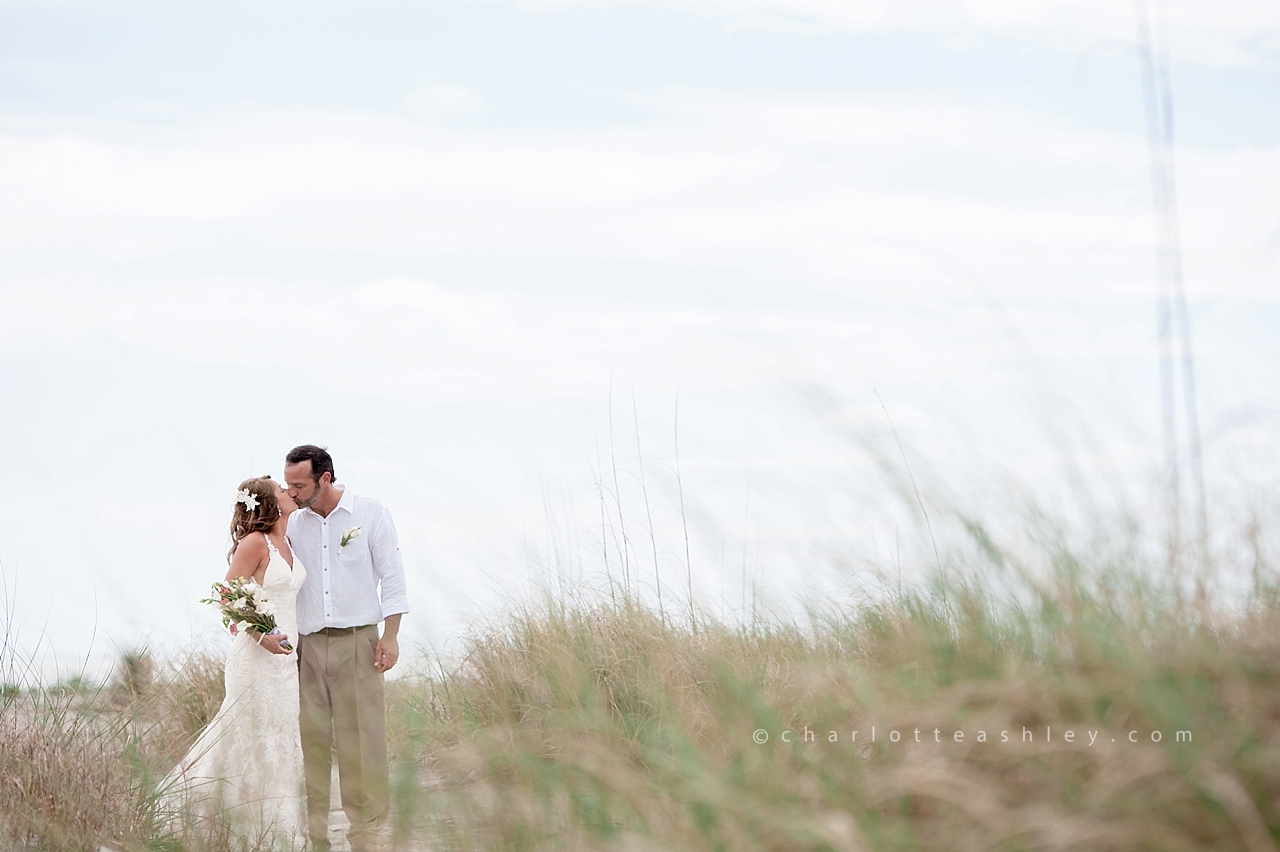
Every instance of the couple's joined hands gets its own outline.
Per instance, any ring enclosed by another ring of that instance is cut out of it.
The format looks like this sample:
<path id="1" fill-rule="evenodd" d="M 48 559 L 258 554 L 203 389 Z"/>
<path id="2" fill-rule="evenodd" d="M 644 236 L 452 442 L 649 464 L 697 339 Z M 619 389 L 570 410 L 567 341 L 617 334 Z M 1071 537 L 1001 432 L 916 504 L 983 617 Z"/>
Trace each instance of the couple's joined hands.
<path id="1" fill-rule="evenodd" d="M 288 643 L 289 638 L 286 634 L 280 633 L 269 633 L 267 634 L 261 634 L 257 639 L 259 645 L 273 654 L 289 655 L 292 651 L 292 646 L 286 648 L 282 646 Z"/>
<path id="2" fill-rule="evenodd" d="M 289 655 L 293 649 L 281 647 L 288 642 L 289 637 L 283 633 L 274 633 L 262 634 L 252 630 L 248 633 L 260 646 L 271 653 L 279 655 Z M 238 625 L 233 622 L 230 626 L 230 631 L 233 636 L 238 635 Z"/>
<path id="3" fill-rule="evenodd" d="M 397 637 L 384 635 L 375 646 L 373 665 L 382 673 L 389 671 L 397 662 L 399 654 L 398 641 Z M 282 647 L 289 637 L 281 632 L 273 634 L 260 634 L 255 638 L 259 645 L 272 654 L 287 655 L 293 651 Z M 231 623 L 230 629 L 233 636 L 238 634 L 237 624 Z"/>

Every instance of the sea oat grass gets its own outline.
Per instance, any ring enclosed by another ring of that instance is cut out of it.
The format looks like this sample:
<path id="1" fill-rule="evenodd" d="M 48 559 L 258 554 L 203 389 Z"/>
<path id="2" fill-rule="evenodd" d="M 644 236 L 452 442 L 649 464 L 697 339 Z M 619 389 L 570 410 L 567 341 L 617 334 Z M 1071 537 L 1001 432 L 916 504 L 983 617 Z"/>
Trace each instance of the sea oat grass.
<path id="1" fill-rule="evenodd" d="M 145 652 L 131 652 L 122 656 L 119 670 L 111 682 L 95 685 L 79 677 L 48 687 L 15 688 L 0 707 L 0 834 L 7 849 L 97 850 L 103 846 L 137 849 L 165 846 L 154 815 L 158 780 L 187 748 L 221 703 L 221 663 L 208 655 L 194 654 L 173 672 L 159 678 L 152 658 Z"/>
<path id="2" fill-rule="evenodd" d="M 393 679 L 388 689 L 393 760 L 393 837 L 396 848 L 456 850 L 1134 849 L 1273 850 L 1280 827 L 1280 610 L 1275 592 L 1261 585 L 1247 602 L 1228 609 L 1182 598 L 1165 587 L 1112 577 L 1090 581 L 1074 570 L 1017 590 L 954 580 L 855 604 L 815 606 L 803 623 L 721 624 L 705 614 L 678 623 L 634 601 L 586 603 L 555 600 L 514 608 L 468 638 L 460 661 Z M 156 785 L 221 701 L 221 661 L 197 655 L 173 670 L 128 660 L 113 685 L 96 690 L 21 690 L 7 698 L 1 724 L 0 804 L 11 847 L 242 850 L 255 845 L 216 825 L 183 834 L 168 832 L 151 814 Z"/>
<path id="3" fill-rule="evenodd" d="M 126 721 L 113 712 L 101 712 L 91 703 L 94 696 L 59 690 L 22 692 L 0 716 L 0 829 L 11 848 L 56 849 L 95 848 L 98 840 L 127 838 L 137 834 L 142 810 L 128 755 L 133 745 Z"/>
<path id="4" fill-rule="evenodd" d="M 472 636 L 464 664 L 431 686 L 431 700 L 413 698 L 413 682 L 401 684 L 396 728 L 416 734 L 400 743 L 407 765 L 421 768 L 417 791 L 402 777 L 400 837 L 433 835 L 439 848 L 938 849 L 994 848 L 1267 849 L 1280 822 L 1278 644 L 1280 612 L 1264 593 L 1243 610 L 1210 612 L 1138 584 L 1085 584 L 1060 578 L 1020 604 L 999 603 L 978 585 L 900 596 L 882 603 L 814 613 L 809 625 L 674 625 L 638 605 L 518 609 L 496 627 Z"/>

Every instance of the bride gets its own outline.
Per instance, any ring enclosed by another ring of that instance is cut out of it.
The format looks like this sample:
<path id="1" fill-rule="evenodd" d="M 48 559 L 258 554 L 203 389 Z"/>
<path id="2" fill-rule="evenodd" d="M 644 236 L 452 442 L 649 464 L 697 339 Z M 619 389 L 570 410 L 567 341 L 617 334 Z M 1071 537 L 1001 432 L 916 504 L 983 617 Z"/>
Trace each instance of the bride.
<path id="1" fill-rule="evenodd" d="M 242 481 L 233 512 L 227 579 L 250 578 L 260 586 L 274 608 L 279 634 L 263 634 L 253 630 L 238 631 L 225 662 L 226 695 L 220 709 L 162 786 L 167 804 L 195 821 L 226 819 L 236 833 L 255 839 L 302 847 L 306 838 L 305 793 L 299 726 L 298 669 L 289 642 L 296 639 L 295 596 L 306 574 L 285 536 L 288 517 L 298 506 L 268 475 Z"/>

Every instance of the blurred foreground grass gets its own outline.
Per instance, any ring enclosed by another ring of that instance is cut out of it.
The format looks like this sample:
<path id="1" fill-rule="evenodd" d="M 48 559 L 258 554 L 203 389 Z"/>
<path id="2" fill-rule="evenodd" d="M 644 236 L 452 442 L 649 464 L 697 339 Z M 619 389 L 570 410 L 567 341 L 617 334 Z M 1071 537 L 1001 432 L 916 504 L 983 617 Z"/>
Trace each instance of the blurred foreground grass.
<path id="1" fill-rule="evenodd" d="M 1178 598 L 1167 584 L 1141 583 L 1119 573 L 1090 578 L 1071 560 L 1056 559 L 1057 569 L 1012 595 L 975 583 L 941 583 L 853 605 L 817 607 L 803 627 L 772 620 L 741 627 L 703 617 L 674 623 L 635 601 L 576 603 L 552 599 L 512 611 L 469 637 L 460 663 L 389 683 L 396 849 L 566 850 L 1157 849 L 1271 850 L 1280 831 L 1280 594 L 1265 582 L 1231 610 Z M 155 670 L 146 655 L 133 655 L 106 686 L 3 690 L 0 717 L 0 831 L 7 849 L 184 849 L 158 829 L 151 813 L 154 786 L 216 710 L 221 697 L 221 662 L 195 655 L 175 670 Z M 184 848 L 238 848 L 223 834 Z"/>

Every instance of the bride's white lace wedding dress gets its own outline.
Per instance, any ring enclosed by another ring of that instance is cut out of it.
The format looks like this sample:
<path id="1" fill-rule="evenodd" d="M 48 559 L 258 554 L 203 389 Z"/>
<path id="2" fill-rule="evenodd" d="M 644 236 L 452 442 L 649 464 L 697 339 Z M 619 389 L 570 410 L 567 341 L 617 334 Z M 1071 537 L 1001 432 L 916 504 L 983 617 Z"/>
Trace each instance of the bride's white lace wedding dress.
<path id="1" fill-rule="evenodd" d="M 217 714 L 167 778 L 162 788 L 167 810 L 182 810 L 188 818 L 203 820 L 225 816 L 236 832 L 255 837 L 273 836 L 275 843 L 269 848 L 301 847 L 306 839 L 305 789 L 299 726 L 298 670 L 296 653 L 278 656 L 260 647 L 252 636 L 242 631 L 234 639 L 225 664 L 226 696 Z M 275 605 L 277 626 L 297 646 L 296 596 L 305 576 L 305 569 L 295 554 L 292 569 L 268 538 L 269 560 L 261 585 L 268 600 Z"/>

